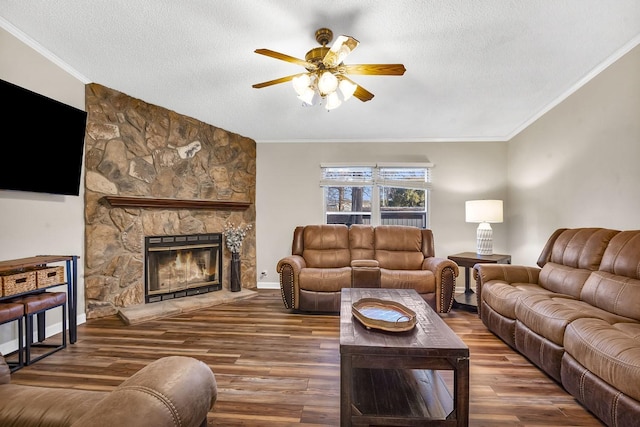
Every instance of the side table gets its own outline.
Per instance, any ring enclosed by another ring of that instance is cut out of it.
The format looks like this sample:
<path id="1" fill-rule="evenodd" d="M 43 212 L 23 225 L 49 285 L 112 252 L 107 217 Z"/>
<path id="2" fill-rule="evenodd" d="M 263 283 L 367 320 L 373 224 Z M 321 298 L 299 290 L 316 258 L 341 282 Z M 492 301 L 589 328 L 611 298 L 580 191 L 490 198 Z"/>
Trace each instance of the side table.
<path id="1" fill-rule="evenodd" d="M 475 293 L 470 286 L 470 270 L 475 264 L 480 263 L 509 264 L 511 263 L 511 256 L 503 254 L 483 255 L 479 255 L 473 252 L 464 252 L 448 256 L 448 258 L 460 266 L 465 268 L 465 293 L 456 294 L 454 301 L 454 307 L 460 306 L 461 307 L 473 310 L 477 310 L 477 298 Z"/>

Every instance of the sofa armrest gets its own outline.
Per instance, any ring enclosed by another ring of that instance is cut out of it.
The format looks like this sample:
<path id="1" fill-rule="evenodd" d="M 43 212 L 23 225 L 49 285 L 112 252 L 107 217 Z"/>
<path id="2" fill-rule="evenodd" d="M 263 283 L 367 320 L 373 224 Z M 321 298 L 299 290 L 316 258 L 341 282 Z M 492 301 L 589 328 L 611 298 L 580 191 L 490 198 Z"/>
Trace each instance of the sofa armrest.
<path id="1" fill-rule="evenodd" d="M 483 284 L 492 280 L 499 280 L 508 283 L 538 283 L 539 274 L 541 269 L 537 267 L 525 266 L 506 264 L 476 264 L 473 268 L 473 276 L 476 282 L 476 292 L 478 304 L 478 316 L 481 316 L 482 288 Z"/>
<path id="2" fill-rule="evenodd" d="M 513 265 L 509 264 L 484 264 L 480 263 L 475 265 L 473 268 L 473 274 L 475 279 L 481 283 L 484 283 L 491 280 L 500 280 L 509 283 L 537 283 L 539 275 L 541 269 L 537 267 Z"/>
<path id="3" fill-rule="evenodd" d="M 279 275 L 281 291 L 284 305 L 289 309 L 297 309 L 299 306 L 299 282 L 298 282 L 300 271 L 307 266 L 303 257 L 298 255 L 290 255 L 280 260 L 277 265 L 276 269 Z"/>
<path id="4" fill-rule="evenodd" d="M 114 426 L 129 427 L 151 426 L 156 427 L 199 427 L 207 424 L 207 413 L 212 409 L 217 397 L 217 386 L 214 374 L 206 364 L 194 358 L 181 356 L 168 356 L 155 361 L 145 367 L 126 380 L 99 402 L 88 412 L 74 423 L 73 427 L 87 426 L 100 427 Z"/>
<path id="5" fill-rule="evenodd" d="M 352 268 L 379 268 L 379 263 L 377 260 L 359 259 L 357 260 L 352 260 L 350 264 Z"/>
<path id="6" fill-rule="evenodd" d="M 440 313 L 446 313 L 450 311 L 453 305 L 455 294 L 455 283 L 459 273 L 459 269 L 457 264 L 451 260 L 443 258 L 429 257 L 424 259 L 422 266 L 422 270 L 428 270 L 434 273 L 436 281 L 436 311 Z"/>

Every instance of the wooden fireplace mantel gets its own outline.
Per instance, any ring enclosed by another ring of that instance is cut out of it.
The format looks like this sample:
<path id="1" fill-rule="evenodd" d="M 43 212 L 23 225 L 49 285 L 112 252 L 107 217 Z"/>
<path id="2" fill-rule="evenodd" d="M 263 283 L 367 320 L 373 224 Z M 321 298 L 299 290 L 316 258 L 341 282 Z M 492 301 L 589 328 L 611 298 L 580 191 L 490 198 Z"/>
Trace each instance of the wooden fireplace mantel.
<path id="1" fill-rule="evenodd" d="M 115 196 L 104 196 L 103 199 L 107 201 L 112 207 L 128 207 L 151 208 L 184 209 L 208 209 L 231 210 L 245 210 L 251 205 L 249 202 L 229 201 L 196 200 L 192 199 L 180 199 L 158 198 Z"/>

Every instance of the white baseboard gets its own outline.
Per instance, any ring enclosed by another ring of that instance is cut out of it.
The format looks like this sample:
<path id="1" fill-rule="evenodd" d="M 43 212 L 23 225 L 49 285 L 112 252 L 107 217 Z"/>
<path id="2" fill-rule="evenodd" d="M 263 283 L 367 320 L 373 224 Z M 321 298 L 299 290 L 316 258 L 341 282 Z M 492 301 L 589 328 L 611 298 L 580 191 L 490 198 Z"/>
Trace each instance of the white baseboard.
<path id="1" fill-rule="evenodd" d="M 280 289 L 280 285 L 279 282 L 258 282 L 257 284 L 257 288 L 260 289 Z"/>

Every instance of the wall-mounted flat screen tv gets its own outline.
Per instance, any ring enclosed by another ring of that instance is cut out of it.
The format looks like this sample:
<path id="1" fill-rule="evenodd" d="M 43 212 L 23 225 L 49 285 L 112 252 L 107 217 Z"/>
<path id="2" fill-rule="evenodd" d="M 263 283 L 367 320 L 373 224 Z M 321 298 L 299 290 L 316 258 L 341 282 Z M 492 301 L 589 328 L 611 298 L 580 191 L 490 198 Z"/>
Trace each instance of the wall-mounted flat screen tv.
<path id="1" fill-rule="evenodd" d="M 79 196 L 87 113 L 81 110 L 0 79 L 0 98 L 4 107 L 0 119 L 3 128 L 0 147 L 2 163 L 0 167 L 0 189 Z"/>

